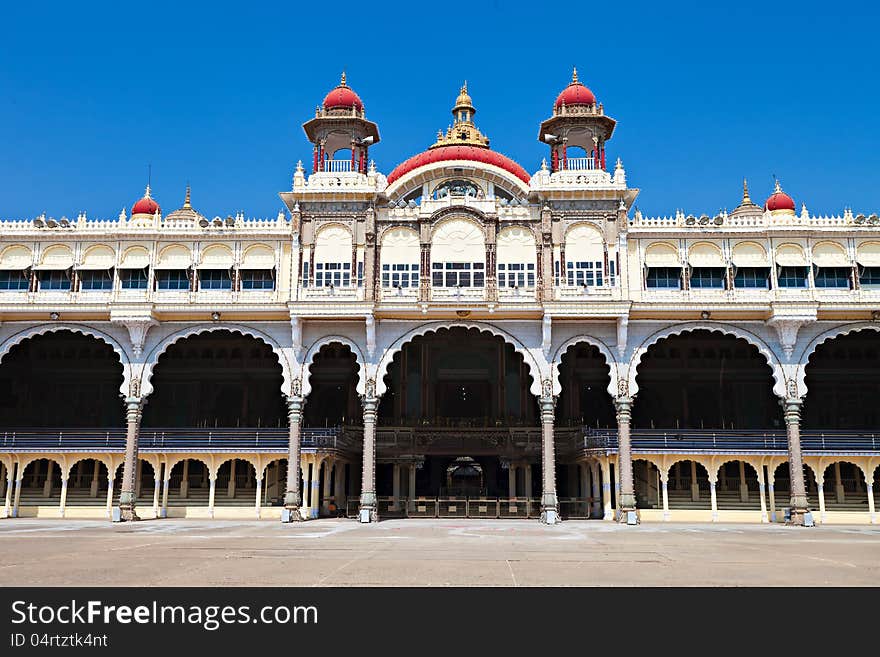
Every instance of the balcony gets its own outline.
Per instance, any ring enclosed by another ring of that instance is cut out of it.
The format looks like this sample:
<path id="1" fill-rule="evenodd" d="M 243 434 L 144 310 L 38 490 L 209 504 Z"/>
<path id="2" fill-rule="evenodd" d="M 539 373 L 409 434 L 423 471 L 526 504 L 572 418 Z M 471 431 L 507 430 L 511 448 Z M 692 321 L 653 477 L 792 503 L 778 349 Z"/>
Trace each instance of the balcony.
<path id="1" fill-rule="evenodd" d="M 412 287 L 382 288 L 381 291 L 381 297 L 383 301 L 391 303 L 405 301 L 417 300 L 419 297 L 419 286 L 410 286 Z"/>
<path id="2" fill-rule="evenodd" d="M 565 301 L 583 301 L 606 300 L 616 299 L 620 297 L 620 289 L 613 284 L 608 285 L 563 285 L 555 287 L 555 299 Z"/>
<path id="3" fill-rule="evenodd" d="M 498 287 L 498 300 L 512 302 L 528 302 L 536 300 L 536 291 L 535 287 L 527 287 Z"/>
<path id="4" fill-rule="evenodd" d="M 433 287 L 431 290 L 431 296 L 432 300 L 468 301 L 473 302 L 477 302 L 485 300 L 486 296 L 485 288 L 481 287 L 454 287 L 450 288 L 440 287 Z"/>
<path id="5" fill-rule="evenodd" d="M 323 171 L 330 173 L 346 173 L 354 171 L 351 160 L 330 160 L 328 159 L 323 161 L 324 166 Z"/>
<path id="6" fill-rule="evenodd" d="M 300 289 L 300 298 L 306 300 L 320 300 L 324 301 L 331 300 L 363 300 L 364 296 L 363 287 L 347 286 L 324 286 L 320 287 L 308 287 Z"/>
<path id="7" fill-rule="evenodd" d="M 584 157 L 582 158 L 567 158 L 563 160 L 562 170 L 575 171 L 593 170 L 597 168 L 595 159 L 590 157 Z"/>

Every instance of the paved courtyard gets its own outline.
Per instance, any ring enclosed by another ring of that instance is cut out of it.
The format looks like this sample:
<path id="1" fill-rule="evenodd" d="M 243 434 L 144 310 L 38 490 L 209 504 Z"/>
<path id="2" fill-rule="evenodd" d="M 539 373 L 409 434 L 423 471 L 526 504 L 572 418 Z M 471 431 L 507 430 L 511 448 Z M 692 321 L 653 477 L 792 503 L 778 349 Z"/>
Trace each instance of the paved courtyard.
<path id="1" fill-rule="evenodd" d="M 406 586 L 669 585 L 880 585 L 880 526 L 824 526 L 811 529 L 764 525 L 646 524 L 632 529 L 604 522 L 570 521 L 549 528 L 532 521 L 428 520 L 390 521 L 364 526 L 349 520 L 325 519 L 294 525 L 263 521 L 162 520 L 119 525 L 96 521 L 18 519 L 0 521 L 0 585 L 233 586 L 237 585 L 344 586 L 402 585 Z"/>

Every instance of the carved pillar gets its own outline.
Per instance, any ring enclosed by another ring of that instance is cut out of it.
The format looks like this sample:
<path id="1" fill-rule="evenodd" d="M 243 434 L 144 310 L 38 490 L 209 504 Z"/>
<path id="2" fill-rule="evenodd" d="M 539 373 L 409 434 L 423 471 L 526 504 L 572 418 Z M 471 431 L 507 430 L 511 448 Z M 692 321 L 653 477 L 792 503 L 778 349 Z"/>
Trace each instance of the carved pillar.
<path id="1" fill-rule="evenodd" d="M 135 397 L 126 398 L 127 420 L 126 445 L 125 457 L 123 467 L 123 477 L 119 501 L 120 517 L 121 521 L 135 521 L 140 519 L 136 513 L 136 498 L 135 493 L 136 487 L 138 455 L 138 443 L 142 406 L 142 399 Z"/>
<path id="2" fill-rule="evenodd" d="M 377 412 L 379 400 L 375 395 L 375 382 L 371 380 L 367 382 L 367 393 L 362 397 L 363 415 L 363 449 L 362 488 L 360 500 L 359 519 L 362 523 L 374 522 L 378 520 L 377 511 L 375 464 L 375 439 Z"/>
<path id="3" fill-rule="evenodd" d="M 540 400 L 542 431 L 542 482 L 541 521 L 547 524 L 556 524 L 559 520 L 555 473 L 555 451 L 554 428 L 556 397 L 552 395 L 552 384 L 550 380 L 545 380 L 543 384 L 543 394 Z"/>
<path id="4" fill-rule="evenodd" d="M 791 513 L 790 523 L 796 525 L 805 525 L 805 516 L 809 511 L 807 499 L 800 439 L 800 419 L 802 403 L 800 399 L 787 399 L 782 402 L 787 429 L 791 490 L 791 497 L 790 501 Z"/>
<path id="5" fill-rule="evenodd" d="M 618 519 L 623 522 L 631 523 L 639 521 L 635 514 L 636 508 L 636 502 L 633 477 L 631 441 L 630 435 L 632 399 L 628 397 L 618 397 L 615 402 L 619 437 L 618 442 L 618 477 L 620 488 L 618 503 Z M 632 511 L 633 517 L 628 516 Z"/>
<path id="6" fill-rule="evenodd" d="M 375 290 L 375 283 L 377 278 L 376 271 L 376 245 L 375 212 L 372 208 L 368 208 L 366 212 L 365 231 L 364 268 L 364 277 L 365 299 L 369 301 L 378 299 Z"/>
<path id="7" fill-rule="evenodd" d="M 282 515 L 282 522 L 294 522 L 303 520 L 300 510 L 301 493 L 300 488 L 300 446 L 303 398 L 296 393 L 288 397 L 289 441 L 287 481 L 284 502 L 285 509 Z"/>

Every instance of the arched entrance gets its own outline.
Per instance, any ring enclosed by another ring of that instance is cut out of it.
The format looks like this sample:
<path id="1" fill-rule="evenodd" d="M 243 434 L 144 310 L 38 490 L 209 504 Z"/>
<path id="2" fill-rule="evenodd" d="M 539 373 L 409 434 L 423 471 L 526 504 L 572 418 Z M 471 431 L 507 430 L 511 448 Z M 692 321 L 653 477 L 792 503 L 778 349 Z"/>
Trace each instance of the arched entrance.
<path id="1" fill-rule="evenodd" d="M 475 517 L 538 516 L 540 512 L 541 476 L 541 438 L 539 406 L 530 391 L 530 372 L 521 355 L 501 338 L 475 328 L 456 327 L 439 329 L 412 339 L 395 354 L 385 376 L 386 390 L 380 401 L 377 434 L 377 488 L 380 515 Z"/>

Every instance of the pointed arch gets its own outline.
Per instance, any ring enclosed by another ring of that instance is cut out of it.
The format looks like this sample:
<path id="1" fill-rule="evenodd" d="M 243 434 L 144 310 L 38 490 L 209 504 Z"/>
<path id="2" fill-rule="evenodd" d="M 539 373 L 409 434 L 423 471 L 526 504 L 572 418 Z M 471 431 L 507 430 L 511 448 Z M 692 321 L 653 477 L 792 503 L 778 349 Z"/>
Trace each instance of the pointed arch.
<path id="1" fill-rule="evenodd" d="M 580 343 L 588 344 L 597 348 L 604 357 L 609 368 L 609 382 L 607 388 L 609 395 L 614 399 L 618 398 L 619 388 L 618 384 L 619 374 L 619 364 L 610 348 L 601 339 L 588 335 L 579 335 L 569 339 L 560 346 L 553 355 L 550 365 L 554 396 L 561 393 L 561 384 L 559 380 L 561 362 L 568 349 Z"/>
<path id="2" fill-rule="evenodd" d="M 263 342 L 270 347 L 277 357 L 282 370 L 282 382 L 281 391 L 282 395 L 289 395 L 291 391 L 292 378 L 290 365 L 282 347 L 271 337 L 261 331 L 246 325 L 222 323 L 224 324 L 206 324 L 187 327 L 171 334 L 162 340 L 147 354 L 140 378 L 140 388 L 142 397 L 146 397 L 153 392 L 151 381 L 156 366 L 160 358 L 170 346 L 183 339 L 201 334 L 222 331 L 228 331 L 256 339 Z"/>
<path id="3" fill-rule="evenodd" d="M 366 359 L 358 344 L 346 336 L 338 335 L 330 335 L 319 338 L 308 349 L 303 360 L 301 387 L 301 395 L 306 398 L 311 390 L 311 369 L 316 355 L 320 352 L 321 348 L 332 343 L 339 343 L 348 347 L 355 357 L 358 365 L 358 382 L 355 389 L 359 395 L 365 394 L 366 386 Z"/>
<path id="4" fill-rule="evenodd" d="M 540 397 L 542 393 L 542 384 L 543 372 L 532 352 L 516 338 L 509 333 L 491 324 L 477 321 L 469 322 L 458 322 L 438 321 L 425 324 L 411 330 L 398 338 L 383 352 L 376 369 L 376 396 L 381 397 L 387 388 L 384 379 L 395 356 L 407 343 L 418 337 L 437 332 L 442 329 L 462 328 L 467 329 L 474 329 L 497 336 L 513 347 L 516 352 L 520 354 L 528 367 L 530 376 L 532 380 L 530 391 L 535 397 Z"/>
<path id="5" fill-rule="evenodd" d="M 690 322 L 664 328 L 647 337 L 634 352 L 630 361 L 628 373 L 628 388 L 630 396 L 635 396 L 638 391 L 638 385 L 636 381 L 639 366 L 643 357 L 650 347 L 665 338 L 697 331 L 703 331 L 719 333 L 742 339 L 754 346 L 765 359 L 774 381 L 773 391 L 781 400 L 786 398 L 786 378 L 781 363 L 767 343 L 755 334 L 741 327 L 725 324 L 709 322 Z"/>
<path id="6" fill-rule="evenodd" d="M 880 323 L 872 322 L 859 322 L 839 325 L 825 331 L 814 338 L 806 345 L 800 357 L 796 372 L 797 389 L 801 398 L 805 397 L 808 393 L 806 382 L 806 369 L 813 354 L 820 345 L 835 338 L 863 331 L 871 331 L 880 332 Z"/>

